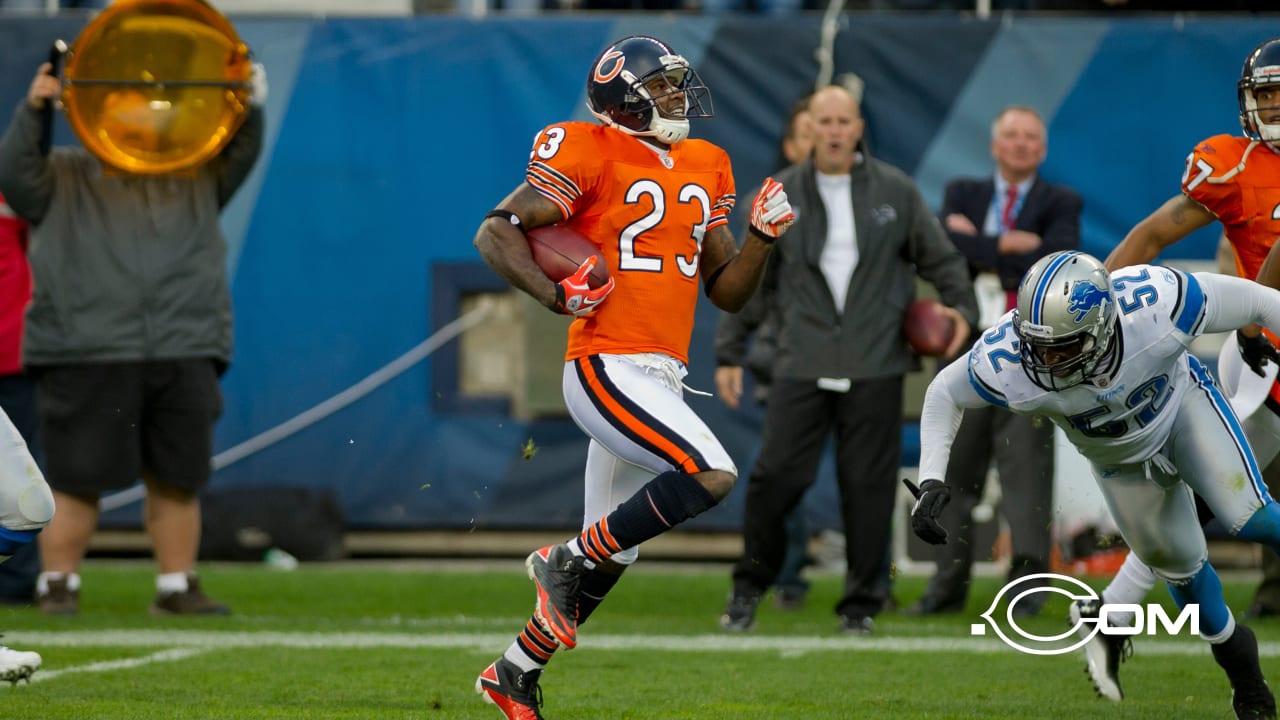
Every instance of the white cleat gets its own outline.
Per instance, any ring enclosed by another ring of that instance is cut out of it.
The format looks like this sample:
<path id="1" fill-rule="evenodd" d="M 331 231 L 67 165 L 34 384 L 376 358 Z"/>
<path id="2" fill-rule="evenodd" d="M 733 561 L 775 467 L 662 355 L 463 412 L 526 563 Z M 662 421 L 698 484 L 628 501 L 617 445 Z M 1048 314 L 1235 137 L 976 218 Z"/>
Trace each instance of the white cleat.
<path id="1" fill-rule="evenodd" d="M 14 685 L 20 680 L 29 680 L 30 676 L 42 665 L 42 658 L 38 653 L 27 651 L 17 651 L 4 646 L 0 646 L 0 681 L 6 681 Z"/>
<path id="2" fill-rule="evenodd" d="M 1106 635 L 1097 631 L 1084 646 L 1087 661 L 1085 670 L 1099 696 L 1111 701 L 1119 702 L 1124 698 L 1118 677 L 1119 664 L 1133 653 L 1128 637 Z M 1100 600 L 1078 600 L 1070 606 L 1069 615 L 1072 626 L 1076 628 L 1079 635 L 1083 638 L 1093 631 L 1093 623 L 1081 622 L 1081 618 L 1097 618 Z"/>

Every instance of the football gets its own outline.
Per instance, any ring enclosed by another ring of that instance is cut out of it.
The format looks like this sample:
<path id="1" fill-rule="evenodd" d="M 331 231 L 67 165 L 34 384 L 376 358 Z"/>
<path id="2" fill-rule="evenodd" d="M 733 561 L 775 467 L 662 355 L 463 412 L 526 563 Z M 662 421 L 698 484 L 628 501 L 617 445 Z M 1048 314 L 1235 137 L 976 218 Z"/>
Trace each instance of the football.
<path id="1" fill-rule="evenodd" d="M 955 330 L 953 319 L 944 313 L 942 303 L 931 299 L 920 299 L 913 302 L 906 311 L 903 318 L 903 335 L 914 352 L 921 356 L 938 357 L 942 355 L 952 340 Z"/>
<path id="2" fill-rule="evenodd" d="M 588 283 L 591 288 L 598 288 L 609 281 L 609 269 L 599 248 L 584 236 L 569 227 L 557 224 L 535 228 L 526 233 L 534 261 L 552 281 L 558 282 L 573 274 L 590 255 L 597 255 L 597 262 L 589 277 Z"/>

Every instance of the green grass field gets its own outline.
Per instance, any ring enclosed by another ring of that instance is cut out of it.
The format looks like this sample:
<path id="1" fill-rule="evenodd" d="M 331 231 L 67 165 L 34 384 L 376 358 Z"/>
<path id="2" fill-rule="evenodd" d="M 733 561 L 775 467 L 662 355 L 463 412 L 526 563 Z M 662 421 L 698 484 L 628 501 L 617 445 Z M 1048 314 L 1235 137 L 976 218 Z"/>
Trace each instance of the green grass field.
<path id="1" fill-rule="evenodd" d="M 471 565 L 439 562 L 313 565 L 287 573 L 254 566 L 210 565 L 201 570 L 205 587 L 236 610 L 231 618 L 155 619 L 146 614 L 154 582 L 149 563 L 96 560 L 85 566 L 80 617 L 48 619 L 32 609 L 0 609 L 4 645 L 41 652 L 45 662 L 32 683 L 0 688 L 0 717 L 56 719 L 282 718 L 376 720 L 501 718 L 472 691 L 476 674 L 507 648 L 532 608 L 533 591 L 520 560 Z M 753 634 L 727 637 L 716 626 L 728 586 L 728 566 L 646 566 L 642 562 L 628 574 L 596 616 L 581 629 L 579 648 L 558 654 L 542 679 L 547 718 L 712 719 L 982 718 L 1129 719 L 1230 718 L 1229 686 L 1201 641 L 1140 638 L 1136 654 L 1121 670 L 1127 700 L 1116 705 L 1096 698 L 1084 675 L 1082 655 L 1029 657 L 988 639 L 970 638 L 969 629 L 1000 583 L 979 579 L 967 613 L 938 620 L 882 614 L 873 638 L 841 637 L 832 611 L 841 578 L 818 574 L 807 609 L 788 613 L 763 605 Z M 1273 687 L 1280 679 L 1280 621 L 1255 622 Z M 1033 625 L 1047 635 L 1064 627 L 1066 599 L 1057 599 Z M 1229 602 L 1237 611 L 1246 606 L 1254 585 L 1244 580 L 1226 582 Z M 924 578 L 899 578 L 895 595 L 906 605 L 922 593 Z"/>

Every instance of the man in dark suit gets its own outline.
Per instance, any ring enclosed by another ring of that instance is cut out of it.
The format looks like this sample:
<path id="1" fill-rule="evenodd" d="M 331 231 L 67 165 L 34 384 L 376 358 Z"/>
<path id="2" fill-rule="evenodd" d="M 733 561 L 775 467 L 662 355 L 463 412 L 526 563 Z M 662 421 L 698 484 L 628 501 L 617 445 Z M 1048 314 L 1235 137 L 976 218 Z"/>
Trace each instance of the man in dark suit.
<path id="1" fill-rule="evenodd" d="M 1078 247 L 1082 197 L 1072 189 L 1044 181 L 1037 172 L 1047 153 L 1047 131 L 1040 114 L 1028 106 L 1010 106 L 1001 111 L 993 123 L 991 151 L 997 167 L 993 177 L 956 179 L 947 184 L 941 217 L 950 238 L 968 261 L 982 315 L 964 349 L 968 347 L 1014 304 L 1018 285 L 1027 268 L 1047 254 Z M 1009 580 L 1048 570 L 1054 461 L 1052 424 L 994 407 L 966 411 L 949 461 L 947 479 L 952 488 L 952 501 L 941 518 L 951 540 L 937 549 L 937 569 L 921 599 L 907 610 L 917 615 L 962 611 L 965 607 L 974 556 L 974 521 L 970 515 L 981 499 L 989 467 L 994 459 L 999 474 L 1003 514 L 1010 528 L 1012 552 Z M 1016 606 L 1021 614 L 1037 614 L 1040 605 L 1025 600 Z M 1043 598 L 1043 592 L 1027 598 Z"/>

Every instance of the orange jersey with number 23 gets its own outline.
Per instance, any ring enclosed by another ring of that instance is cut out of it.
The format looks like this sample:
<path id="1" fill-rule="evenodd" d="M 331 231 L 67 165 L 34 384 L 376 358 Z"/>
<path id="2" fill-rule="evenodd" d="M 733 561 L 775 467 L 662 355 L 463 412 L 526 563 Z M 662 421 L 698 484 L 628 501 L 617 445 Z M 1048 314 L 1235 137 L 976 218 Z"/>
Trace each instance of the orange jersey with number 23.
<path id="1" fill-rule="evenodd" d="M 548 126 L 536 136 L 525 178 L 531 186 L 560 207 L 568 225 L 599 246 L 617 285 L 594 314 L 576 319 L 570 326 L 566 361 L 593 354 L 665 353 L 686 363 L 697 301 L 701 249 L 705 232 L 726 222 L 736 200 L 730 161 L 724 150 L 706 141 L 689 138 L 664 151 L 622 131 L 599 124 L 568 122 Z"/>

